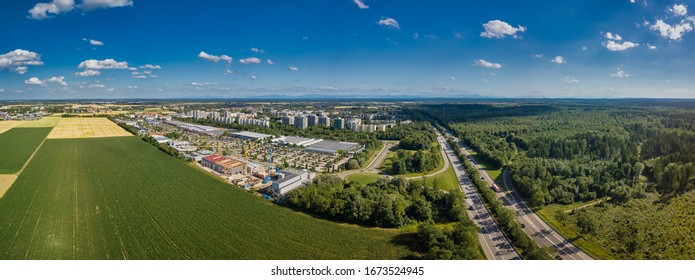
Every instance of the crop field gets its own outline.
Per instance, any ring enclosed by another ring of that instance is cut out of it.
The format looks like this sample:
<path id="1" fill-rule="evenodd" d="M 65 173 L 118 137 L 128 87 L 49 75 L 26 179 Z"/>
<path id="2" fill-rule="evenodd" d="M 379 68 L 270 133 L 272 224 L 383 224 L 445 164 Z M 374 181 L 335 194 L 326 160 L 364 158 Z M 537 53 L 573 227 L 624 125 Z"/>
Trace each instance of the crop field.
<path id="1" fill-rule="evenodd" d="M 52 128 L 13 128 L 0 135 L 0 174 L 12 174 L 16 173 L 20 170 L 27 160 L 49 133 Z"/>
<path id="2" fill-rule="evenodd" d="M 0 199 L 10 187 L 13 183 L 16 180 L 17 176 L 13 174 L 0 174 Z"/>
<path id="3" fill-rule="evenodd" d="M 28 121 L 0 121 L 0 134 L 4 133 L 4 132 L 16 127 L 20 126 L 26 123 Z"/>
<path id="4" fill-rule="evenodd" d="M 130 136 L 131 134 L 106 118 L 62 118 L 48 136 L 48 139 L 79 138 L 110 137 L 119 136 Z"/>
<path id="5" fill-rule="evenodd" d="M 62 119 L 59 117 L 44 117 L 39 120 L 33 121 L 25 121 L 20 127 L 36 128 L 45 127 L 53 127 Z"/>
<path id="6" fill-rule="evenodd" d="M 84 139 L 48 139 L 0 202 L 0 259 L 398 259 L 412 255 L 408 249 L 394 242 L 401 232 L 396 230 L 373 229 L 341 224 L 314 218 L 271 203 L 225 183 L 165 154 L 133 136 Z"/>

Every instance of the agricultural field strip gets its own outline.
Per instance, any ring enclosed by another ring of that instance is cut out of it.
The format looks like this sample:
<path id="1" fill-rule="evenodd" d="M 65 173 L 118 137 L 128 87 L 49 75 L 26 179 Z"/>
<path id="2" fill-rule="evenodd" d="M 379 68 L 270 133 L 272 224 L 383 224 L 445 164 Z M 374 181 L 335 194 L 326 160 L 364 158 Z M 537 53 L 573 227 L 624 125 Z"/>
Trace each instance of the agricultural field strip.
<path id="1" fill-rule="evenodd" d="M 124 136 L 130 136 L 131 134 L 121 128 L 106 118 L 62 118 L 48 137 L 50 139 L 77 138 L 107 137 Z"/>

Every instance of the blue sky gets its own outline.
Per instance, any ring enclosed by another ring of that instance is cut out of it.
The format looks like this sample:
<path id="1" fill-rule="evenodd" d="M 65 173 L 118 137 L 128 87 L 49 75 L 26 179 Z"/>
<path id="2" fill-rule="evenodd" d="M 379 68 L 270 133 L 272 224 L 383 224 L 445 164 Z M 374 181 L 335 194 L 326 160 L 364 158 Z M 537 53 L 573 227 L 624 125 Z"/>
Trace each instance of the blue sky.
<path id="1" fill-rule="evenodd" d="M 648 97 L 695 97 L 695 7 L 691 1 L 598 0 L 578 1 L 465 1 L 346 0 L 246 1 L 40 0 L 36 1 L 2 1 L 0 7 L 0 64 L 0 99 L 141 98 L 213 97 L 244 98 L 266 95 L 287 95 L 372 96 L 401 95 L 429 97 L 451 97 L 475 94 L 492 97 L 577 97 L 581 98 Z"/>

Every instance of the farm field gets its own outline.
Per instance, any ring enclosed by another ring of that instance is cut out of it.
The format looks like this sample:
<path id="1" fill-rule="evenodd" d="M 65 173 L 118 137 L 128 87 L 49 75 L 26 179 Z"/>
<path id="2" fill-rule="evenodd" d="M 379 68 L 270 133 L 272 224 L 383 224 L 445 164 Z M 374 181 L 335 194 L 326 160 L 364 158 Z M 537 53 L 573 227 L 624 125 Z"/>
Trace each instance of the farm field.
<path id="1" fill-rule="evenodd" d="M 48 136 L 48 139 L 79 138 L 107 137 L 122 136 L 128 136 L 132 135 L 108 119 L 106 118 L 62 118 Z"/>
<path id="2" fill-rule="evenodd" d="M 0 135 L 0 155 L 2 156 L 2 160 L 0 160 L 0 174 L 12 174 L 16 173 L 20 170 L 27 160 L 45 138 L 51 130 L 51 128 L 13 128 Z"/>
<path id="3" fill-rule="evenodd" d="M 22 125 L 26 123 L 28 121 L 0 121 L 0 134 L 1 134 L 15 127 L 21 126 Z"/>
<path id="4" fill-rule="evenodd" d="M 6 191 L 10 188 L 14 181 L 16 180 L 17 176 L 13 174 L 0 174 L 0 199 L 4 195 Z"/>
<path id="5" fill-rule="evenodd" d="M 56 117 L 50 116 L 52 117 L 45 117 L 35 121 L 25 121 L 20 127 L 36 128 L 45 127 L 54 127 L 61 119 L 60 117 Z"/>
<path id="6" fill-rule="evenodd" d="M 161 152 L 150 145 L 133 136 L 84 139 L 48 139 L 11 188 L 0 201 L 0 259 L 397 259 L 409 256 L 411 251 L 393 243 L 401 232 L 397 230 L 372 229 L 320 220 L 271 203 L 225 183 Z"/>

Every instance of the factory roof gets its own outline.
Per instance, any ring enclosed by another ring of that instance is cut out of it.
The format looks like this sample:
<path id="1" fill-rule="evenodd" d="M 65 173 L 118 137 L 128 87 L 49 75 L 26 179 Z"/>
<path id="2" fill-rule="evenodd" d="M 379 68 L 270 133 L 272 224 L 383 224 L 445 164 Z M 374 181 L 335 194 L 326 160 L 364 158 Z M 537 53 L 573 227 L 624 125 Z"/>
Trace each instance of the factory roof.
<path id="1" fill-rule="evenodd" d="M 349 142 L 341 142 L 335 141 L 325 140 L 311 145 L 306 149 L 310 151 L 313 149 L 325 151 L 332 151 L 336 152 L 340 150 L 347 151 L 359 147 L 359 143 Z"/>
<path id="2" fill-rule="evenodd" d="M 259 133 L 247 131 L 244 131 L 240 132 L 232 133 L 232 135 L 250 138 L 261 139 L 272 137 L 272 135 Z"/>

